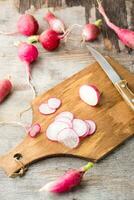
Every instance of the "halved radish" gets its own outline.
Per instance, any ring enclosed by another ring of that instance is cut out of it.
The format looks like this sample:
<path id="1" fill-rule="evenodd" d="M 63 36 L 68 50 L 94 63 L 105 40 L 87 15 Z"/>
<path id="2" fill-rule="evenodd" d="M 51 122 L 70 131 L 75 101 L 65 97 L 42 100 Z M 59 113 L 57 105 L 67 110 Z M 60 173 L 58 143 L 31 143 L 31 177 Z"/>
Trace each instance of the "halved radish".
<path id="1" fill-rule="evenodd" d="M 55 121 L 56 122 L 51 123 L 48 127 L 46 131 L 46 134 L 47 138 L 53 141 L 57 141 L 57 137 L 60 131 L 66 128 L 69 128 L 68 124 L 63 122 L 59 122 Z"/>
<path id="2" fill-rule="evenodd" d="M 88 126 L 87 126 L 86 122 L 80 119 L 74 119 L 73 122 L 73 129 L 79 137 L 81 137 L 86 134 L 88 130 Z"/>
<path id="3" fill-rule="evenodd" d="M 35 137 L 40 133 L 41 129 L 41 128 L 40 124 L 36 123 L 37 124 L 34 124 L 29 128 L 28 133 L 30 136 L 34 138 Z"/>
<path id="4" fill-rule="evenodd" d="M 55 119 L 55 121 L 60 121 L 68 124 L 71 129 L 72 127 L 72 120 L 69 119 L 69 118 L 61 116 L 57 116 Z"/>
<path id="5" fill-rule="evenodd" d="M 71 120 L 73 120 L 74 116 L 71 112 L 67 111 L 63 111 L 65 112 L 61 112 L 58 116 L 60 116 L 68 118 Z"/>
<path id="6" fill-rule="evenodd" d="M 42 103 L 39 107 L 39 111 L 41 114 L 48 115 L 53 113 L 57 110 L 55 109 L 53 109 L 49 107 L 47 103 Z"/>
<path id="7" fill-rule="evenodd" d="M 61 104 L 61 100 L 57 98 L 53 97 L 53 98 L 48 99 L 48 106 L 53 109 L 55 109 L 59 108 Z"/>
<path id="8" fill-rule="evenodd" d="M 91 85 L 82 85 L 79 90 L 79 94 L 81 99 L 86 103 L 89 105 L 94 106 L 95 106 L 99 103 L 100 99 L 100 93 L 99 91 L 95 86 Z"/>
<path id="9" fill-rule="evenodd" d="M 90 128 L 90 129 L 87 135 L 85 136 L 92 135 L 96 130 L 96 125 L 94 121 L 92 120 L 84 120 L 89 124 Z"/>
<path id="10" fill-rule="evenodd" d="M 76 148 L 79 144 L 79 138 L 78 136 L 73 129 L 67 128 L 65 129 L 63 129 L 60 133 L 59 131 L 58 137 L 58 141 L 63 144 L 67 147 L 72 148 L 70 149 Z"/>

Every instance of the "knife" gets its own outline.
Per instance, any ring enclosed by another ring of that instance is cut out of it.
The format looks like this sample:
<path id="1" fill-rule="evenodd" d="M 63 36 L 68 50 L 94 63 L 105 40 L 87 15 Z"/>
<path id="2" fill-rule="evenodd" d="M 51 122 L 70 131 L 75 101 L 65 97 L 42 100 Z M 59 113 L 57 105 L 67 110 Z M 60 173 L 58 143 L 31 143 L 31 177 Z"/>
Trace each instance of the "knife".
<path id="1" fill-rule="evenodd" d="M 134 93 L 128 88 L 128 84 L 127 81 L 122 79 L 116 72 L 104 57 L 96 50 L 90 46 L 88 45 L 87 47 L 89 51 L 90 51 L 92 55 L 96 60 L 102 68 L 114 85 L 122 97 L 125 101 L 131 108 L 134 112 Z"/>

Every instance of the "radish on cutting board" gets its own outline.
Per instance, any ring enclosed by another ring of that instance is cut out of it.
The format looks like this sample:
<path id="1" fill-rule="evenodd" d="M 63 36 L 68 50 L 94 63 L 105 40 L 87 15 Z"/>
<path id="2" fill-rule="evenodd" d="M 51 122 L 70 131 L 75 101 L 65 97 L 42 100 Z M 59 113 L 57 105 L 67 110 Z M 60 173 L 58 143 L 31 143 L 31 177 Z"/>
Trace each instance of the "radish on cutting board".
<path id="1" fill-rule="evenodd" d="M 34 124 L 28 129 L 28 133 L 30 137 L 34 138 L 40 133 L 41 129 L 41 128 L 40 124 L 36 123 Z"/>
<path id="2" fill-rule="evenodd" d="M 86 122 L 80 119 L 74 119 L 73 122 L 73 129 L 79 137 L 81 137 L 87 133 L 88 131 L 88 127 Z"/>
<path id="3" fill-rule="evenodd" d="M 79 90 L 79 95 L 82 100 L 89 105 L 94 106 L 96 106 L 100 101 L 100 92 L 97 88 L 96 86 L 92 85 L 82 85 Z"/>
<path id="4" fill-rule="evenodd" d="M 42 103 L 39 107 L 39 111 L 41 114 L 48 115 L 53 113 L 57 110 L 56 109 L 50 108 L 47 103 Z"/>

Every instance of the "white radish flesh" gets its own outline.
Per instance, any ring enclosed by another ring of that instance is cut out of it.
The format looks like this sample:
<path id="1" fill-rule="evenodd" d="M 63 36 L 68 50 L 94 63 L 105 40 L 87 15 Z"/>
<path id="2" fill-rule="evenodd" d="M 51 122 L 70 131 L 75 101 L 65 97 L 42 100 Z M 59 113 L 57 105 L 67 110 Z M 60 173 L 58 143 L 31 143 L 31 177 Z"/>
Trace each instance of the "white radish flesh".
<path id="1" fill-rule="evenodd" d="M 55 109 L 53 109 L 49 107 L 47 103 L 42 103 L 39 107 L 39 111 L 41 114 L 48 115 L 53 113 L 57 110 Z"/>
<path id="2" fill-rule="evenodd" d="M 85 121 L 87 125 L 87 130 L 88 128 L 87 132 L 81 137 L 85 137 L 88 136 L 91 128 L 89 123 L 85 120 Z"/>
<path id="3" fill-rule="evenodd" d="M 71 112 L 65 111 L 63 112 L 62 112 L 57 116 L 60 116 L 68 118 L 71 120 L 73 120 L 74 116 Z"/>
<path id="4" fill-rule="evenodd" d="M 99 91 L 95 86 L 91 85 L 82 85 L 79 90 L 79 94 L 81 99 L 86 103 L 89 105 L 94 106 L 95 106 L 99 103 L 100 97 L 100 93 Z"/>
<path id="5" fill-rule="evenodd" d="M 37 123 L 35 124 L 34 124 L 29 128 L 28 133 L 30 136 L 34 138 L 35 137 L 39 134 L 41 130 L 41 126 Z"/>
<path id="6" fill-rule="evenodd" d="M 67 147 L 72 149 L 77 147 L 79 144 L 79 138 L 73 129 L 67 128 L 65 129 L 63 129 L 60 133 L 59 131 L 58 137 L 58 141 L 63 144 Z"/>
<path id="7" fill-rule="evenodd" d="M 92 120 L 84 120 L 89 124 L 90 128 L 90 129 L 87 135 L 85 136 L 92 135 L 96 130 L 96 125 L 94 121 Z"/>
<path id="8" fill-rule="evenodd" d="M 81 137 L 86 134 L 88 130 L 88 126 L 87 126 L 86 122 L 80 119 L 74 119 L 73 122 L 73 129 L 79 137 Z"/>
<path id="9" fill-rule="evenodd" d="M 48 100 L 48 106 L 53 109 L 58 109 L 59 108 L 61 104 L 61 100 L 57 98 L 51 98 L 49 99 Z"/>
<path id="10" fill-rule="evenodd" d="M 69 128 L 68 124 L 63 122 L 53 122 L 53 123 L 49 125 L 46 131 L 46 134 L 47 138 L 53 141 L 57 141 L 57 138 L 60 131 L 66 128 Z"/>
<path id="11" fill-rule="evenodd" d="M 55 121 L 58 121 L 63 122 L 68 124 L 71 129 L 72 127 L 72 120 L 68 119 L 70 118 L 59 116 L 58 115 L 55 119 Z"/>

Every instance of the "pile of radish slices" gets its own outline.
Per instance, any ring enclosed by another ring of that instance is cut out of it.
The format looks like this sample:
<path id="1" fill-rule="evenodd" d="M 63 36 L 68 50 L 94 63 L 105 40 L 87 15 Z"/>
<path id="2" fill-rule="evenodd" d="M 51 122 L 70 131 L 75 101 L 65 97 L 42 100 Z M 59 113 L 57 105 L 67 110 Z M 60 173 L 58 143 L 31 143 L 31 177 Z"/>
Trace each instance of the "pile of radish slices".
<path id="1" fill-rule="evenodd" d="M 65 111 L 66 112 L 62 112 L 56 116 L 55 120 L 49 125 L 46 131 L 46 135 L 49 140 L 53 141 L 57 141 L 63 144 L 67 147 L 72 149 L 78 147 L 79 143 L 80 143 L 80 139 L 84 138 L 93 134 L 96 130 L 96 125 L 94 121 L 90 120 L 85 120 L 74 118 L 74 116 L 71 112 Z"/>

